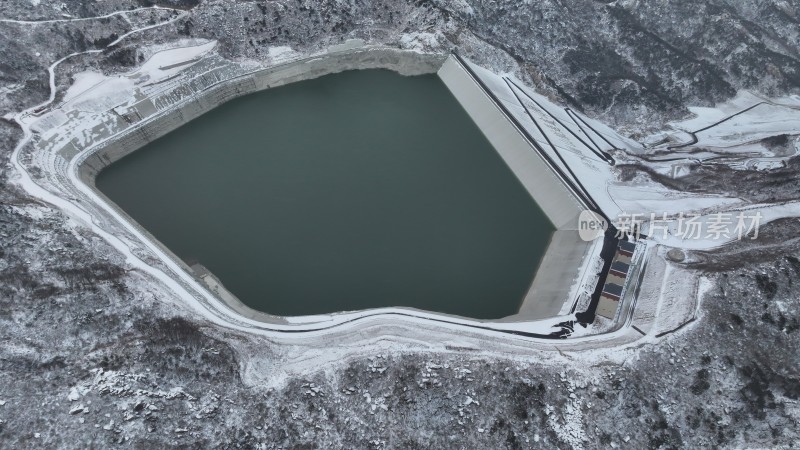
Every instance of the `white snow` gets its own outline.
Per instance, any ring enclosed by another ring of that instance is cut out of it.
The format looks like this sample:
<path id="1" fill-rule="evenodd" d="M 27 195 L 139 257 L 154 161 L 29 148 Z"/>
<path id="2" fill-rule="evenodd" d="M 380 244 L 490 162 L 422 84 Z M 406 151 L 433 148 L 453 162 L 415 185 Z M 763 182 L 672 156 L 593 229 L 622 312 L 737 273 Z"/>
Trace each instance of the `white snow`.
<path id="1" fill-rule="evenodd" d="M 83 71 L 85 72 L 80 72 L 74 75 L 73 79 L 73 83 L 68 89 L 64 97 L 64 101 L 67 101 L 81 94 L 94 87 L 106 79 L 104 74 L 92 71 Z"/>
<path id="2" fill-rule="evenodd" d="M 558 106 L 511 76 L 503 77 L 471 63 L 471 68 L 492 91 L 503 105 L 526 130 L 529 134 L 566 174 L 571 170 L 604 212 L 613 219 L 624 213 L 636 213 L 694 211 L 731 205 L 740 204 L 742 200 L 717 196 L 705 196 L 688 194 L 670 189 L 660 184 L 621 182 L 617 180 L 617 172 L 591 150 L 613 151 L 608 142 L 631 154 L 640 154 L 643 150 L 641 145 L 619 134 L 603 124 L 580 114 Z M 538 126 L 532 121 L 531 116 L 536 119 Z M 553 150 L 553 146 L 558 150 L 558 154 Z"/>
<path id="3" fill-rule="evenodd" d="M 69 395 L 68 396 L 68 400 L 72 402 L 76 401 L 80 398 L 81 394 L 79 392 L 77 387 L 73 387 L 70 391 Z"/>
<path id="4" fill-rule="evenodd" d="M 293 59 L 297 57 L 298 53 L 289 46 L 274 46 L 268 48 L 268 57 L 274 62 L 280 62 L 287 61 Z"/>
<path id="5" fill-rule="evenodd" d="M 329 333 L 341 330 L 343 339 L 358 328 L 359 349 L 438 347 L 474 347 L 477 339 L 500 336 L 497 331 L 472 328 L 467 333 L 462 325 L 486 325 L 472 320 L 450 317 L 443 324 L 441 315 L 402 308 L 392 308 L 289 319 L 286 323 L 266 323 L 247 318 L 217 303 L 215 297 L 139 231 L 113 210 L 100 220 L 88 209 L 64 197 L 62 192 L 52 192 L 31 179 L 19 158 L 21 149 L 32 136 L 32 123 L 41 121 L 39 131 L 41 140 L 72 136 L 58 125 L 65 107 L 78 114 L 84 127 L 75 131 L 75 138 L 83 142 L 99 144 L 97 127 L 102 108 L 118 102 L 135 102 L 134 94 L 142 85 L 181 76 L 181 71 L 213 52 L 215 42 L 195 42 L 178 50 L 161 48 L 154 52 L 143 66 L 127 74 L 111 77 L 89 72 L 77 75 L 62 104 L 40 118 L 33 114 L 35 108 L 16 115 L 25 135 L 11 157 L 18 173 L 16 181 L 31 194 L 52 204 L 66 212 L 76 227 L 85 227 L 117 249 L 129 265 L 155 283 L 172 292 L 204 318 L 221 326 L 294 342 L 323 338 Z M 606 151 L 610 146 L 599 143 L 604 138 L 630 153 L 642 152 L 642 147 L 605 126 L 580 115 L 569 113 L 518 82 L 520 88 L 510 89 L 500 77 L 482 69 L 475 69 L 492 85 L 499 89 L 499 96 L 536 139 L 544 138 L 526 115 L 513 93 L 530 95 L 542 106 L 524 100 L 525 105 L 549 127 L 546 131 L 569 165 L 610 215 L 625 210 L 632 212 L 695 210 L 699 211 L 742 206 L 738 199 L 720 197 L 687 195 L 652 183 L 631 184 L 618 181 L 614 169 L 595 155 L 568 130 L 585 140 L 590 136 Z M 340 360 L 348 349 L 325 350 L 305 348 L 290 356 L 293 362 L 270 377 L 271 384 L 290 379 L 292 374 L 318 366 L 323 361 Z M 624 345 L 634 340 L 625 329 L 603 335 L 589 335 L 587 330 L 576 330 L 573 346 Z M 569 315 L 533 322 L 497 322 L 490 324 L 497 329 L 514 330 L 545 334 L 558 330 L 556 323 L 575 318 Z M 95 194 L 79 180 L 75 170 L 80 156 L 70 160 L 69 167 L 61 169 L 75 189 L 68 194 L 81 196 L 83 201 L 102 204 Z M 99 373 L 88 389 L 126 390 L 126 374 Z M 763 205 L 764 220 L 797 215 L 796 205 Z M 552 348 L 553 341 L 504 336 L 509 348 L 538 346 Z M 262 379 L 266 368 L 254 362 L 244 362 L 245 372 L 251 381 Z M 419 34 L 405 38 L 408 45 L 418 49 L 429 44 L 438 36 Z M 379 334 L 387 327 L 403 335 L 402 342 L 388 342 Z M 279 59 L 293 54 L 289 47 L 274 47 L 269 56 Z M 58 62 L 50 66 L 52 98 L 37 108 L 49 106 L 55 91 L 53 72 Z M 613 358 L 622 353 L 605 351 L 589 357 Z M 288 337 L 281 330 L 317 330 Z M 82 392 L 76 387 L 68 396 L 70 401 L 78 401 Z M 556 127 L 548 112 L 563 122 L 568 129 Z M 155 392 L 150 395 L 183 396 L 183 392 Z M 597 131 L 586 130 L 575 117 L 579 117 Z M 105 219 L 119 224 L 117 228 L 106 229 Z M 448 337 L 431 342 L 431 335 Z M 492 343 L 486 347 L 499 348 L 496 340 Z M 567 433 L 571 433 L 569 424 L 562 424 Z M 159 267 L 150 263 L 158 259 Z M 429 319 L 437 319 L 435 326 Z M 332 331 L 327 328 L 340 325 Z M 668 242 L 677 245 L 689 244 Z"/>
<path id="6" fill-rule="evenodd" d="M 445 40 L 441 32 L 438 31 L 434 33 L 422 32 L 405 34 L 401 37 L 400 42 L 402 48 L 417 51 L 424 51 L 428 49 L 439 47 L 439 43 Z"/>
<path id="7" fill-rule="evenodd" d="M 202 44 L 186 47 L 178 47 L 160 51 L 154 54 L 141 66 L 132 75 L 137 76 L 145 74 L 150 82 L 156 82 L 173 75 L 183 70 L 189 65 L 199 61 L 201 56 L 211 51 L 216 45 L 216 41 L 208 41 Z"/>

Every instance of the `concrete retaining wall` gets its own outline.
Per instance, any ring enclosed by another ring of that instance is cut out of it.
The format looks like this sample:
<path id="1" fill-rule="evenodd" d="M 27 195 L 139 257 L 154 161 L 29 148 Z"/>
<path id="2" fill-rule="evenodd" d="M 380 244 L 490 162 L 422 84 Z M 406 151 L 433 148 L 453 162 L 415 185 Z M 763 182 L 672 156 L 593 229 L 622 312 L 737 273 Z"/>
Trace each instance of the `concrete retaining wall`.
<path id="1" fill-rule="evenodd" d="M 202 283 L 206 284 L 187 264 L 95 187 L 96 175 L 109 165 L 207 112 L 235 98 L 262 90 L 348 70 L 371 69 L 388 69 L 407 76 L 435 73 L 447 56 L 429 55 L 389 48 L 361 48 L 339 51 L 273 67 L 237 78 L 221 82 L 199 92 L 194 96 L 174 106 L 146 117 L 123 132 L 89 149 L 89 153 L 78 156 L 80 151 L 70 143 L 69 157 L 79 156 L 77 171 L 79 178 L 105 202 L 105 206 L 114 210 L 148 239 L 156 244 L 162 252 Z M 267 323 L 289 323 L 283 318 L 252 309 L 231 294 L 223 298 L 218 292 L 214 294 L 230 308 L 245 317 Z M 152 109 L 152 102 L 145 100 L 138 103 Z"/>
<path id="2" fill-rule="evenodd" d="M 346 70 L 380 68 L 393 70 L 404 75 L 416 75 L 436 72 L 476 123 L 550 220 L 559 230 L 554 235 L 530 289 L 522 303 L 519 314 L 507 318 L 512 321 L 537 319 L 556 316 L 569 295 L 575 277 L 590 247 L 589 243 L 580 240 L 577 233 L 577 216 L 582 208 L 570 191 L 546 164 L 531 145 L 464 69 L 451 57 L 427 55 L 387 48 L 364 48 L 335 52 L 274 67 L 215 84 L 163 111 L 154 113 L 152 102 L 139 102 L 149 109 L 136 114 L 144 119 L 131 125 L 129 129 L 98 145 L 79 157 L 83 159 L 78 168 L 80 178 L 123 217 L 132 224 L 139 225 L 94 187 L 95 176 L 105 167 L 197 117 L 235 98 L 258 91 Z M 226 303 L 243 315 L 267 322 L 282 321 L 282 319 L 247 308 L 240 302 L 227 299 Z M 191 274 L 191 269 L 145 230 L 137 227 Z"/>
<path id="3" fill-rule="evenodd" d="M 443 55 L 429 55 L 389 48 L 362 48 L 330 53 L 269 68 L 231 80 L 221 82 L 200 92 L 189 100 L 173 108 L 152 116 L 92 149 L 90 154 L 80 165 L 79 172 L 81 180 L 94 187 L 94 179 L 101 170 L 119 159 L 201 115 L 235 98 L 266 89 L 347 70 L 380 68 L 392 70 L 403 75 L 415 75 L 435 73 L 445 59 Z"/>
<path id="4" fill-rule="evenodd" d="M 493 99 L 454 56 L 450 56 L 438 71 L 439 76 L 457 99 L 539 206 L 557 229 L 553 236 L 530 288 L 523 301 L 518 314 L 506 319 L 511 321 L 540 319 L 557 316 L 565 302 L 570 301 L 571 290 L 592 244 L 581 240 L 577 231 L 579 215 L 584 209 L 578 198 L 550 167 L 534 146 L 506 115 Z"/>
<path id="5" fill-rule="evenodd" d="M 439 76 L 478 126 L 556 228 L 576 230 L 578 226 L 578 216 L 583 209 L 576 197 L 549 167 L 545 161 L 490 97 L 452 55 L 444 63 L 438 72 Z"/>
<path id="6" fill-rule="evenodd" d="M 531 320 L 552 317 L 558 315 L 563 305 L 569 298 L 572 288 L 575 284 L 584 260 L 589 253 L 592 242 L 583 241 L 575 230 L 558 230 L 554 233 L 531 286 L 514 320 Z"/>

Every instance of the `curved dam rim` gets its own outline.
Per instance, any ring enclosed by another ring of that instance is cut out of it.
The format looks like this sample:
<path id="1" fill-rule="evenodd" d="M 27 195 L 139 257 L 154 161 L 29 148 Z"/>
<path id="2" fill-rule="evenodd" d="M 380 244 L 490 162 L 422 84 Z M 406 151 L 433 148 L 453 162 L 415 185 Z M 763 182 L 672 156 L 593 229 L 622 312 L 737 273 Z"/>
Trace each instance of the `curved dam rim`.
<path id="1" fill-rule="evenodd" d="M 252 308 L 281 318 L 403 306 L 479 319 L 498 319 L 517 314 L 554 227 L 436 75 L 402 76 L 390 70 L 350 70 L 247 95 L 218 107 L 99 172 L 95 185 L 193 268 L 198 261 L 223 282 L 212 282 L 212 289 L 222 285 Z"/>
<path id="2" fill-rule="evenodd" d="M 310 332 L 335 327 L 361 319 L 383 315 L 398 315 L 530 337 L 550 339 L 547 335 L 503 329 L 514 316 L 498 319 L 483 320 L 405 307 L 384 307 L 317 315 L 284 317 L 271 315 L 248 307 L 236 298 L 225 299 L 198 278 L 197 273 L 95 187 L 94 178 L 103 167 L 142 147 L 142 145 L 127 146 L 122 140 L 132 135 L 145 136 L 144 127 L 154 124 L 163 124 L 168 115 L 178 113 L 181 117 L 179 122 L 161 130 L 145 139 L 152 140 L 168 132 L 234 98 L 285 84 L 314 78 L 346 70 L 373 69 L 387 69 L 404 75 L 433 74 L 440 68 L 448 56 L 440 54 L 431 55 L 387 47 L 362 47 L 313 56 L 275 66 L 260 69 L 254 72 L 226 80 L 193 96 L 175 107 L 167 109 L 79 152 L 76 158 L 70 159 L 70 166 L 80 182 L 91 190 L 101 209 L 117 214 L 121 220 L 115 220 L 141 234 L 143 239 L 158 247 L 161 253 L 179 266 L 195 283 L 191 288 L 207 293 L 215 302 L 239 317 L 256 321 L 275 331 Z M 204 109 L 185 114 L 190 103 L 200 107 L 200 101 L 214 96 L 218 90 L 231 86 L 238 87 L 234 95 L 212 106 L 204 105 Z M 257 77 L 263 77 L 261 86 L 252 82 L 252 89 L 241 89 L 243 81 L 246 83 Z M 282 70 L 291 72 L 275 78 L 269 77 Z M 517 324 L 538 322 L 538 320 L 520 320 Z M 204 305 L 210 309 L 217 309 L 215 305 Z M 155 270 L 165 270 L 152 265 Z M 180 274 L 165 274 L 170 277 Z M 309 64 L 313 67 L 301 67 Z"/>

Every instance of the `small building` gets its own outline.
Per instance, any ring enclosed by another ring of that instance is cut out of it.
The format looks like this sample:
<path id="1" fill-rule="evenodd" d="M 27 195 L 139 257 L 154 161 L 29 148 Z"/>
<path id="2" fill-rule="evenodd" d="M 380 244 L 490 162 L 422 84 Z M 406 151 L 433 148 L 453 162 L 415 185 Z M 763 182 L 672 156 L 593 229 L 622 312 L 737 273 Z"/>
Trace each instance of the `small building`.
<path id="1" fill-rule="evenodd" d="M 615 318 L 617 309 L 619 305 L 619 300 L 611 297 L 607 294 L 602 294 L 599 301 L 596 311 L 597 315 L 613 320 Z"/>
<path id="2" fill-rule="evenodd" d="M 617 298 L 617 299 L 620 298 L 622 291 L 622 286 L 616 284 L 610 283 L 607 282 L 604 286 L 603 291 L 601 291 L 605 294 L 608 294 Z"/>
<path id="3" fill-rule="evenodd" d="M 611 273 L 617 276 L 624 278 L 626 277 L 629 269 L 629 265 L 620 261 L 616 261 L 611 264 L 610 273 Z"/>
<path id="4" fill-rule="evenodd" d="M 596 311 L 597 315 L 613 320 L 616 316 L 620 304 L 623 288 L 626 282 L 636 244 L 625 240 L 620 240 L 610 268 L 605 280 Z"/>
<path id="5" fill-rule="evenodd" d="M 636 244 L 625 240 L 620 240 L 618 246 L 620 251 L 628 252 L 631 256 L 636 248 Z"/>

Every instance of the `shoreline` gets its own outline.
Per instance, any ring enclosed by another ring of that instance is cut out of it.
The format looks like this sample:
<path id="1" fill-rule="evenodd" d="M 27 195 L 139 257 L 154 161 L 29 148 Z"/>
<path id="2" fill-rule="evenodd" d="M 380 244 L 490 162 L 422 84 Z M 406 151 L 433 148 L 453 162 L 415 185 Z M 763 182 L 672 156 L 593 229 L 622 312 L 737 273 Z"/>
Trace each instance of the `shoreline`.
<path id="1" fill-rule="evenodd" d="M 429 55 L 383 47 L 372 48 L 364 47 L 317 55 L 261 69 L 230 80 L 224 80 L 204 90 L 184 104 L 166 112 L 144 115 L 141 110 L 151 106 L 140 101 L 126 112 L 140 117 L 127 130 L 89 149 L 87 155 L 82 158 L 79 169 L 82 180 L 94 187 L 94 178 L 104 168 L 146 144 L 174 130 L 195 118 L 233 99 L 264 90 L 349 70 L 386 69 L 408 76 L 436 73 L 447 56 Z"/>
<path id="2" fill-rule="evenodd" d="M 511 338 L 510 334 L 536 341 L 553 342 L 545 336 L 554 330 L 550 327 L 557 321 L 570 320 L 571 315 L 550 318 L 558 320 L 534 320 L 511 316 L 503 320 L 479 320 L 401 307 L 372 309 L 313 316 L 279 317 L 251 309 L 241 302 L 225 301 L 189 267 L 110 201 L 94 187 L 93 178 L 102 168 L 199 115 L 231 99 L 264 89 L 346 70 L 377 68 L 388 69 L 406 75 L 434 73 L 443 65 L 448 55 L 432 55 L 382 46 L 372 47 L 367 46 L 323 53 L 238 75 L 212 83 L 199 92 L 163 109 L 158 113 L 144 109 L 131 116 L 132 108 L 114 112 L 122 118 L 126 114 L 133 119 L 123 131 L 114 133 L 99 141 L 94 137 L 83 150 L 69 140 L 62 148 L 52 150 L 46 156 L 58 160 L 47 165 L 66 166 L 67 181 L 60 176 L 56 166 L 55 177 L 42 180 L 53 184 L 74 201 L 80 196 L 79 207 L 92 217 L 93 224 L 129 248 L 131 254 L 148 266 L 147 272 L 161 272 L 158 278 L 177 289 L 188 293 L 196 302 L 186 299 L 191 304 L 201 305 L 205 316 L 220 319 L 229 325 L 276 332 L 287 331 L 314 333 L 357 321 L 391 315 L 413 321 L 437 322 L 446 328 L 456 327 L 466 332 L 488 333 Z M 593 339 L 599 342 L 627 335 L 625 329 L 598 335 Z M 586 344 L 588 336 L 575 336 L 575 345 Z M 24 156 L 20 156 L 20 164 L 30 163 L 30 155 L 23 150 Z M 154 106 L 141 101 L 134 106 Z M 242 66 L 225 61 L 240 70 Z M 534 330 L 548 330 L 538 335 Z"/>

